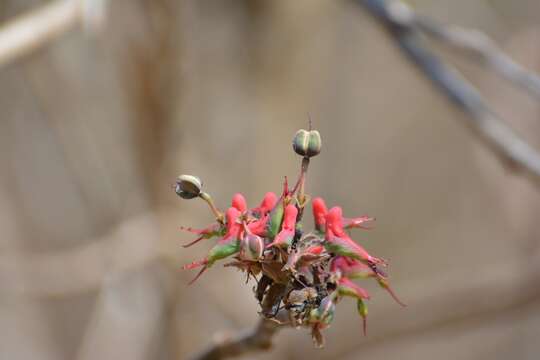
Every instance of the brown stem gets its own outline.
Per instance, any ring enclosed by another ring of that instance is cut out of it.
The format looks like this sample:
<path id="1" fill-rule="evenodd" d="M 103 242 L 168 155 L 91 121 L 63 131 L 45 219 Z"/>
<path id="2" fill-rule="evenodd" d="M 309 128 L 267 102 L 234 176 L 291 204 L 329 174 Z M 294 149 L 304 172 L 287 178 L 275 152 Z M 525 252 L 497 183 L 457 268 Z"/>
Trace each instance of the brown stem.
<path id="1" fill-rule="evenodd" d="M 279 329 L 290 324 L 287 311 L 283 308 L 271 319 L 265 317 L 261 317 L 256 327 L 249 331 L 245 332 L 233 337 L 225 337 L 211 345 L 200 353 L 191 358 L 193 360 L 216 360 L 228 358 L 245 354 L 249 352 L 258 351 L 265 351 L 271 348 L 272 343 L 272 339 Z M 276 304 L 279 304 L 283 295 L 286 290 L 286 285 L 273 283 L 268 291 L 262 305 L 263 313 L 269 313 L 275 308 Z"/>
<path id="2" fill-rule="evenodd" d="M 283 325 L 273 320 L 261 318 L 255 328 L 247 332 L 238 335 L 238 336 L 222 339 L 211 345 L 200 353 L 191 358 L 193 360 L 218 360 L 238 356 L 255 351 L 265 351 L 272 347 L 272 338 Z"/>

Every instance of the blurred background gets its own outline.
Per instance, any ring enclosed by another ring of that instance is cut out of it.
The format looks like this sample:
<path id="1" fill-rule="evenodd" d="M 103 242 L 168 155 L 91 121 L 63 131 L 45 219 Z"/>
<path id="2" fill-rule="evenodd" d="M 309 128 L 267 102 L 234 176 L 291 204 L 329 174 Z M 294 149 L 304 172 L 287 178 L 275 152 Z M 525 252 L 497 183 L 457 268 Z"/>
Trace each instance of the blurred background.
<path id="1" fill-rule="evenodd" d="M 111 0 L 101 29 L 89 33 L 77 25 L 37 49 L 0 66 L 0 359 L 185 359 L 217 338 L 255 325 L 258 317 L 251 286 L 239 272 L 216 265 L 191 287 L 186 285 L 195 273 L 180 270 L 181 265 L 204 256 L 211 243 L 185 249 L 179 246 L 193 237 L 178 230 L 180 225 L 202 226 L 213 221 L 204 202 L 180 200 L 169 186 L 180 173 L 197 174 L 220 206 L 225 207 L 233 193 L 242 191 L 254 207 L 266 191 L 280 191 L 284 174 L 294 179 L 301 163 L 290 147 L 293 132 L 307 125 L 308 112 L 323 138 L 323 152 L 311 162 L 307 192 L 324 197 L 330 205 L 341 204 L 347 216 L 367 214 L 377 217 L 375 230 L 354 233 L 371 253 L 391 260 L 390 273 L 394 289 L 409 306 L 403 309 L 373 284 L 366 285 L 371 294 L 368 337 L 363 336 L 353 300 L 342 302 L 323 349 L 314 349 L 308 330 L 285 329 L 277 335 L 272 352 L 245 355 L 245 359 L 537 359 L 540 348 L 540 230 L 537 225 L 540 203 L 539 187 L 508 169 L 471 133 L 463 116 L 405 59 L 376 21 L 349 1 L 313 0 Z M 540 72 L 540 3 L 536 0 L 465 0 L 443 1 L 416 0 L 408 2 L 420 12 L 442 22 L 480 29 L 490 35 L 518 62 Z M 533 146 L 540 150 L 540 104 L 475 64 L 441 47 L 442 51 Z M 1 0 L 0 25 L 54 2 L 41 0 Z"/>

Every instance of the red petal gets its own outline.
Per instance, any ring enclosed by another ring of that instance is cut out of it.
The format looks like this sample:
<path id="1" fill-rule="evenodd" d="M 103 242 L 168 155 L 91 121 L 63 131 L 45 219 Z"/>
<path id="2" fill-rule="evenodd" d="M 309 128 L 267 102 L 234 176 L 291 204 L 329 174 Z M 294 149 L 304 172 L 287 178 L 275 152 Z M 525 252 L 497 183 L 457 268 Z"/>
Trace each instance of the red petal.
<path id="1" fill-rule="evenodd" d="M 181 245 L 185 248 L 189 247 L 202 240 L 203 238 L 204 240 L 204 236 L 201 236 L 199 237 L 193 241 L 189 243 L 183 245 Z"/>
<path id="2" fill-rule="evenodd" d="M 243 212 L 247 210 L 247 204 L 245 198 L 242 194 L 238 193 L 237 193 L 233 196 L 231 206 L 237 209 L 238 211 Z"/>
<path id="3" fill-rule="evenodd" d="M 207 264 L 208 262 L 208 261 L 205 257 L 205 259 L 195 261 L 189 264 L 182 266 L 182 269 L 185 270 L 190 270 Z"/>
<path id="4" fill-rule="evenodd" d="M 188 285 L 192 285 L 193 283 L 199 279 L 199 278 L 204 272 L 207 268 L 207 266 L 204 266 L 199 272 L 188 284 Z"/>

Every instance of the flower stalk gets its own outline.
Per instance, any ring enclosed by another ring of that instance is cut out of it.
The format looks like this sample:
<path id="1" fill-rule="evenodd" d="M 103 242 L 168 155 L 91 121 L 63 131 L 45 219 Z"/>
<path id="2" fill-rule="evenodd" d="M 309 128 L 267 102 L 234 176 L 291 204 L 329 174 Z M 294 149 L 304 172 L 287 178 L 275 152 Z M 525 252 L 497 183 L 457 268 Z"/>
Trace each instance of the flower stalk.
<path id="1" fill-rule="evenodd" d="M 217 221 L 222 224 L 224 224 L 224 216 L 215 205 L 213 201 L 213 200 L 209 194 L 205 192 L 201 192 L 199 196 L 202 199 L 208 204 Z"/>

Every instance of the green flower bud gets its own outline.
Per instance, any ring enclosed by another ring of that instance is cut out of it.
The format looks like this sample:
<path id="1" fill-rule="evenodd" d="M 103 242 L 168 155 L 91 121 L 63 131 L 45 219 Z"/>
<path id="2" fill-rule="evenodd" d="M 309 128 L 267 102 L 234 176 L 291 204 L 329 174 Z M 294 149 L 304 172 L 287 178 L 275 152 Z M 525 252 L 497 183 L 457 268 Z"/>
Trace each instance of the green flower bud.
<path id="1" fill-rule="evenodd" d="M 178 196 L 182 197 L 184 199 L 191 199 L 199 196 L 201 192 L 202 185 L 202 181 L 198 177 L 190 175 L 181 175 L 177 178 L 176 183 L 175 190 Z"/>
<path id="2" fill-rule="evenodd" d="M 307 131 L 307 130 L 302 129 L 298 130 L 293 139 L 293 148 L 296 153 L 304 157 L 312 157 L 317 155 L 320 153 L 322 144 L 320 135 L 318 131 L 314 130 Z"/>

